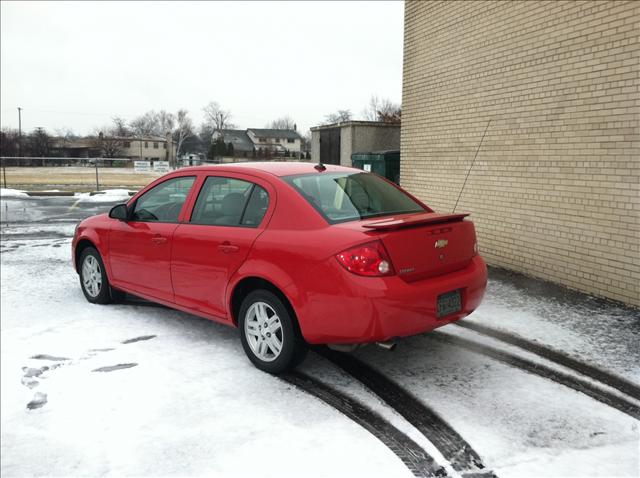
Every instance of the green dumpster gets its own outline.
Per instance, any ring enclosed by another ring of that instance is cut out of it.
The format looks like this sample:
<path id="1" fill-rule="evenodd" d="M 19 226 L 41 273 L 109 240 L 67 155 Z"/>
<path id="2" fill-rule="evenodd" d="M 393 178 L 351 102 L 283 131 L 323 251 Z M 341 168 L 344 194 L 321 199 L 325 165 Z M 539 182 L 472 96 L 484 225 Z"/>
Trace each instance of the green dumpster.
<path id="1" fill-rule="evenodd" d="M 389 151 L 363 152 L 353 153 L 351 157 L 352 161 L 352 166 L 369 172 L 373 172 L 394 182 L 399 185 L 400 167 L 400 151 L 396 150 Z"/>

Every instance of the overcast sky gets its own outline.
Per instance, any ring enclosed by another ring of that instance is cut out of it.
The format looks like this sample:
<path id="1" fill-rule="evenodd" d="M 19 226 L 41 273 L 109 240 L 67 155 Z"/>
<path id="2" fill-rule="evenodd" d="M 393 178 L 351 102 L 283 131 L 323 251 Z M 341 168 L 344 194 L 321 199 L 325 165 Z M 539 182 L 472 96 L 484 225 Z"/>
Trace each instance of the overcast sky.
<path id="1" fill-rule="evenodd" d="M 1 121 L 2 127 L 17 127 L 17 106 L 23 107 L 23 131 L 42 126 L 52 133 L 63 126 L 83 134 L 108 123 L 116 115 L 129 119 L 150 110 L 187 108 L 198 126 L 203 119 L 202 107 L 210 101 L 216 101 L 232 112 L 234 122 L 240 127 L 264 127 L 270 120 L 289 114 L 303 133 L 336 109 L 350 109 L 357 118 L 372 93 L 401 102 L 403 22 L 403 2 L 214 2 L 172 3 L 95 2 L 47 3 L 1 1 L 0 57 Z"/>

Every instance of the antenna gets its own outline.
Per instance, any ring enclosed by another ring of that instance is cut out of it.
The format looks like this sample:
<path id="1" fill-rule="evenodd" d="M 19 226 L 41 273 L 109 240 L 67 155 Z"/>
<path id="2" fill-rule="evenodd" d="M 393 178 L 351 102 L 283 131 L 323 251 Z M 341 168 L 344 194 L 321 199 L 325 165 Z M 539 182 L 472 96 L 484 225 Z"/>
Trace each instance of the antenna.
<path id="1" fill-rule="evenodd" d="M 453 209 L 452 214 L 454 212 L 461 197 L 467 182 L 470 173 L 475 163 L 477 156 L 482 144 L 490 123 L 491 119 L 490 118 L 486 126 L 480 142 L 475 153 L 473 160 L 465 178 L 463 185 L 457 199 Z"/>
<path id="2" fill-rule="evenodd" d="M 321 160 L 319 157 L 318 161 L 318 165 L 317 163 L 313 168 L 320 172 L 322 172 L 326 170 L 326 165 L 325 167 Z"/>

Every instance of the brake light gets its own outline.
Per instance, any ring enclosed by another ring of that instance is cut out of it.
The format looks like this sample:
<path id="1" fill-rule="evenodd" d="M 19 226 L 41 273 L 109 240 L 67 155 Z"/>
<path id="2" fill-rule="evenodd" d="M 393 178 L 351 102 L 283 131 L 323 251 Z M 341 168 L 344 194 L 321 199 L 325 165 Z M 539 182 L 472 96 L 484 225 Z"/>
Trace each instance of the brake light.
<path id="1" fill-rule="evenodd" d="M 389 276 L 395 274 L 391 261 L 383 245 L 380 241 L 373 241 L 346 250 L 336 255 L 338 262 L 349 271 L 355 274 L 363 276 Z"/>

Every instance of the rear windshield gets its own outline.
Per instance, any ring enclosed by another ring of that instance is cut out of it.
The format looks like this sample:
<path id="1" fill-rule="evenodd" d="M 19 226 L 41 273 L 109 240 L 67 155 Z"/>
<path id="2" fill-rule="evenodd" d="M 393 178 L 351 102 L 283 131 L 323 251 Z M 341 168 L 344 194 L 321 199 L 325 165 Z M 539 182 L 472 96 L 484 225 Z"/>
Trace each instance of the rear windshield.
<path id="1" fill-rule="evenodd" d="M 425 211 L 423 207 L 396 187 L 376 175 L 364 172 L 360 173 L 315 173 L 282 177 L 290 184 L 331 223 L 336 223 L 367 218 L 389 215 Z"/>

